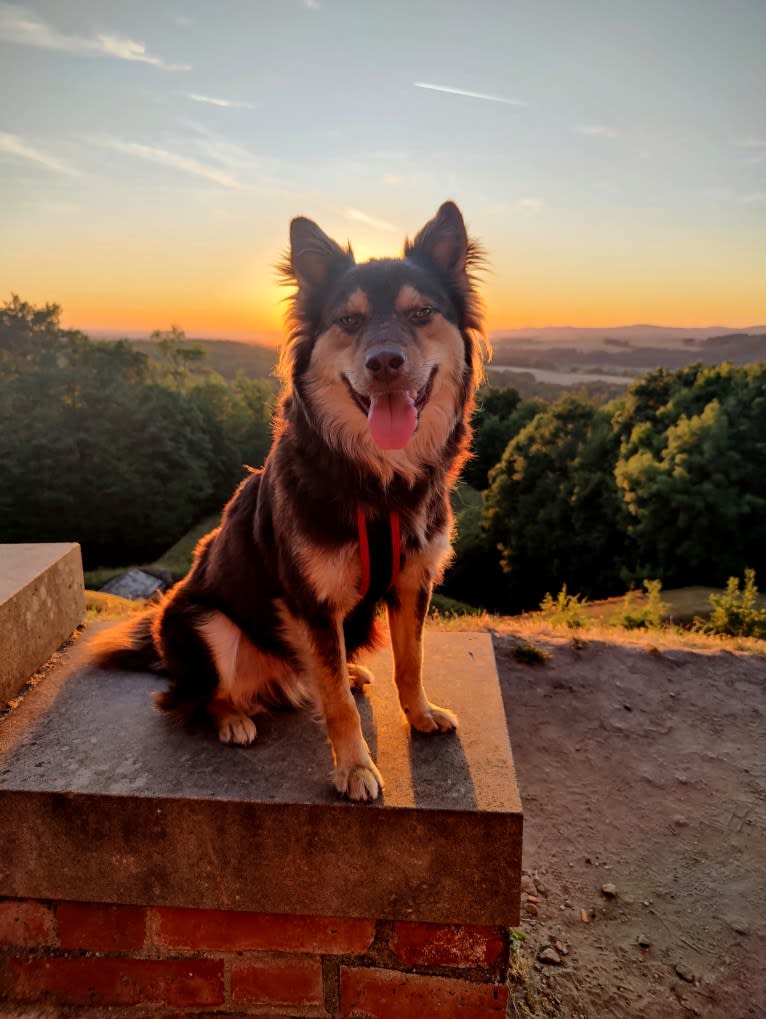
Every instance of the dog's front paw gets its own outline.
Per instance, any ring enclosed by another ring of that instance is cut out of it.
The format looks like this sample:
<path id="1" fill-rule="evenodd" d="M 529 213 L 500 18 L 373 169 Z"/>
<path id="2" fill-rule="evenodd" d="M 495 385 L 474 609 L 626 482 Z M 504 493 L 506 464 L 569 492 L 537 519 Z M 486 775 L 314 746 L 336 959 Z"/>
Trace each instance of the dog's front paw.
<path id="1" fill-rule="evenodd" d="M 458 726 L 458 718 L 451 710 L 428 703 L 427 708 L 417 713 L 411 711 L 407 713 L 408 720 L 413 728 L 420 732 L 426 733 L 439 732 L 454 732 Z"/>
<path id="2" fill-rule="evenodd" d="M 346 767 L 336 766 L 333 776 L 336 789 L 353 801 L 363 802 L 375 800 L 383 789 L 383 778 L 374 763 L 370 760 L 365 764 L 354 764 Z"/>
<path id="3" fill-rule="evenodd" d="M 220 741 L 229 745 L 249 746 L 256 738 L 257 732 L 255 724 L 251 718 L 243 713 L 231 713 L 217 719 L 218 735 Z"/>

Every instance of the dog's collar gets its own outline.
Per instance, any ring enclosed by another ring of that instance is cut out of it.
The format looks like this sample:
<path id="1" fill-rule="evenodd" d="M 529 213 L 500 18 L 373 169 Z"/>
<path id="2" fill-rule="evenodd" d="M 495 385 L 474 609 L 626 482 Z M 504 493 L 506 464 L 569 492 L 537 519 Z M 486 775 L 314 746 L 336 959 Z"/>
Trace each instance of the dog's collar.
<path id="1" fill-rule="evenodd" d="M 361 574 L 359 586 L 359 596 L 363 599 L 369 590 L 371 577 L 371 563 L 367 522 L 364 512 L 361 507 L 357 507 L 357 521 Z M 392 560 L 391 567 L 391 577 L 387 590 L 391 590 L 395 585 L 398 579 L 401 562 L 401 539 L 399 517 L 397 511 L 390 511 L 389 516 Z"/>

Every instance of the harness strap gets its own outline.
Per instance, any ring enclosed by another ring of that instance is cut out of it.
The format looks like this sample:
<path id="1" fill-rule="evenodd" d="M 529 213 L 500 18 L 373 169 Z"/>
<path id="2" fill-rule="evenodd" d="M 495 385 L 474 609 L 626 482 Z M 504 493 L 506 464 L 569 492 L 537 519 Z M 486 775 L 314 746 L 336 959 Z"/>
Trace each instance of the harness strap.
<path id="1" fill-rule="evenodd" d="M 356 511 L 361 573 L 359 585 L 359 595 L 362 599 L 369 590 L 371 579 L 371 563 L 367 522 L 363 510 L 358 506 Z M 392 557 L 391 578 L 387 590 L 391 590 L 395 585 L 398 579 L 401 565 L 401 536 L 399 516 L 396 511 L 391 511 L 389 517 Z"/>

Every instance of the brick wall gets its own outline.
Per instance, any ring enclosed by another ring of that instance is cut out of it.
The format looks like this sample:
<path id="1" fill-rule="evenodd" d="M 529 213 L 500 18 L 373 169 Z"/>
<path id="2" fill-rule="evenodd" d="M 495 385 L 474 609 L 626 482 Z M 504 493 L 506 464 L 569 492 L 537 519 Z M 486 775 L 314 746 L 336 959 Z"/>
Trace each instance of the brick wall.
<path id="1" fill-rule="evenodd" d="M 62 1014 L 83 1017 L 109 1014 L 129 1017 L 211 1015 L 290 1017 L 364 1017 L 368 1019 L 479 1019 L 505 1015 L 507 1000 L 508 935 L 504 927 L 432 924 L 364 919 L 271 915 L 243 912 L 65 902 L 54 903 L 23 899 L 0 899 L 0 1011 L 9 1004 L 28 1007 L 38 1003 L 55 1004 Z"/>

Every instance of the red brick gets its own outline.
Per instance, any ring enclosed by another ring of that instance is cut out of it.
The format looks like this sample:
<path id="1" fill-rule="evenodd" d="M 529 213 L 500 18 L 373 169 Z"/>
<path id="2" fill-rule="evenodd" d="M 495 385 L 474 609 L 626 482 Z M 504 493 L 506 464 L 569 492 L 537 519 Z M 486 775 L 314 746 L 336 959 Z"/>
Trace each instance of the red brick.
<path id="1" fill-rule="evenodd" d="M 36 901 L 9 899 L 0 901 L 0 945 L 8 945 L 28 947 L 46 946 L 55 945 L 55 928 L 53 914 L 50 908 Z"/>
<path id="2" fill-rule="evenodd" d="M 488 1019 L 505 1016 L 508 996 L 507 986 L 494 984 L 474 983 L 458 979 L 392 971 L 340 967 L 340 1016 L 370 1019 L 401 1019 L 406 1016 L 415 1016 L 419 1019 Z"/>
<path id="3" fill-rule="evenodd" d="M 223 1004 L 224 998 L 224 964 L 222 960 L 136 960 L 99 957 L 85 958 L 11 959 L 8 967 L 9 985 L 5 990 L 10 1000 L 35 1001 L 47 996 L 62 1004 L 83 1005 L 121 1005 L 155 1003 L 176 1006 L 202 1006 Z"/>
<path id="4" fill-rule="evenodd" d="M 372 920 L 280 915 L 244 912 L 186 909 L 178 908 L 158 908 L 154 910 L 153 939 L 158 947 L 203 951 L 277 951 L 317 954 L 334 954 L 363 953 L 368 949 L 375 935 L 375 924 Z"/>
<path id="5" fill-rule="evenodd" d="M 396 922 L 394 927 L 391 947 L 399 960 L 406 966 L 436 966 L 493 968 L 506 963 L 508 956 L 508 942 L 504 928 L 470 925 L 449 925 L 403 922 Z"/>
<path id="6" fill-rule="evenodd" d="M 102 952 L 119 951 L 133 951 L 143 948 L 145 942 L 146 920 L 146 909 L 140 907 L 82 903 L 59 903 L 56 914 L 60 946 L 66 949 L 79 949 Z"/>
<path id="7" fill-rule="evenodd" d="M 300 958 L 242 959 L 232 961 L 232 1003 L 271 1006 L 302 1006 L 321 1005 L 323 1001 L 322 965 L 320 959 Z"/>

